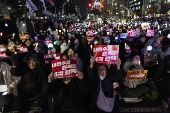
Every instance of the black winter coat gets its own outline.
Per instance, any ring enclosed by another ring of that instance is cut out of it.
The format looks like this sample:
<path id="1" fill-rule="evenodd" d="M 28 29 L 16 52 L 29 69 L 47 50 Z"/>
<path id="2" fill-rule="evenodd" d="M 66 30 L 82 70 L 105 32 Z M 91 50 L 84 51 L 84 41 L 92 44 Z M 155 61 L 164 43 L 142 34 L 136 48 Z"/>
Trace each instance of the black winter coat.
<path id="1" fill-rule="evenodd" d="M 31 69 L 26 65 L 27 66 L 12 68 L 11 71 L 12 75 L 15 76 L 20 76 L 22 77 L 20 82 L 18 86 L 18 89 L 19 93 L 25 92 L 29 93 L 34 96 L 36 96 L 42 93 L 42 89 L 44 84 L 46 84 L 48 79 L 48 75 L 46 71 L 46 70 L 43 65 L 38 64 L 36 68 L 32 70 L 33 69 Z"/>
<path id="2" fill-rule="evenodd" d="M 117 70 L 117 68 L 114 74 L 113 73 L 111 74 L 107 74 L 104 79 L 105 80 L 101 80 L 101 82 L 102 90 L 106 97 L 114 98 L 113 97 L 114 93 L 113 84 L 115 82 L 119 82 L 122 76 L 121 76 L 123 71 L 121 70 L 123 69 Z M 97 100 L 100 90 L 100 79 L 98 75 L 96 74 L 98 73 L 94 73 L 94 69 L 92 68 L 88 68 L 88 75 L 91 82 L 93 94 L 92 92 L 92 100 L 91 107 L 92 107 L 97 104 Z"/>
<path id="3" fill-rule="evenodd" d="M 90 89 L 87 81 L 83 79 L 81 80 L 76 77 L 75 77 L 71 79 L 70 83 L 66 85 L 62 80 L 63 79 L 56 79 L 51 83 L 46 84 L 43 90 L 43 94 L 47 97 L 53 94 L 54 99 L 54 103 L 53 105 L 54 111 L 52 112 L 56 113 L 54 112 L 60 109 L 65 110 L 80 108 L 83 108 L 85 104 L 85 96 L 89 93 Z"/>

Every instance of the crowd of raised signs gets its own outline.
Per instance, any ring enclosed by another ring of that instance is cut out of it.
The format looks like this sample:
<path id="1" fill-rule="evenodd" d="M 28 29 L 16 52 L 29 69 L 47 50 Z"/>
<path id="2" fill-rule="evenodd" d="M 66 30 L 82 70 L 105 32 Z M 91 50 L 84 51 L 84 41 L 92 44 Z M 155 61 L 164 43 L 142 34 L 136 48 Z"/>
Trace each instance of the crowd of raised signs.
<path id="1" fill-rule="evenodd" d="M 0 91 L 2 95 L 0 97 L 0 107 L 5 108 L 5 106 L 12 106 L 10 110 L 14 113 L 21 113 L 22 110 L 31 109 L 27 106 L 32 106 L 35 101 L 38 103 L 32 108 L 32 112 L 37 113 L 45 109 L 50 109 L 54 113 L 109 113 L 110 112 L 119 113 L 119 108 L 115 100 L 122 98 L 126 103 L 130 102 L 151 101 L 160 101 L 167 110 L 170 105 L 170 43 L 170 25 L 168 17 L 154 18 L 145 18 L 124 22 L 116 20 L 94 21 L 70 22 L 72 21 L 40 20 L 31 20 L 17 19 L 16 21 L 12 20 L 1 20 L 0 25 Z M 106 98 L 111 98 L 112 104 L 106 104 Z M 25 103 L 32 102 L 31 105 L 24 104 Z M 47 108 L 47 103 L 51 106 Z M 49 103 L 50 99 L 54 102 Z"/>

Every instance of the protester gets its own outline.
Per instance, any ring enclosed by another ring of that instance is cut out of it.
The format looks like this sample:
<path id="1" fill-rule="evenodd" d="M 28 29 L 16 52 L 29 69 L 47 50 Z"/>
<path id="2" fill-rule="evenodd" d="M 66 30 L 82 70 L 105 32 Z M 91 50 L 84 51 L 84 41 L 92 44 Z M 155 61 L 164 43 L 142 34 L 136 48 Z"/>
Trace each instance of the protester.
<path id="1" fill-rule="evenodd" d="M 12 68 L 11 72 L 13 76 L 20 76 L 22 77 L 20 82 L 18 86 L 18 94 L 16 98 L 14 99 L 13 104 L 13 109 L 12 109 L 14 113 L 18 113 L 22 111 L 24 107 L 23 108 L 24 103 L 33 102 L 37 99 L 39 99 L 38 101 L 41 101 L 40 104 L 43 104 L 41 100 L 38 97 L 40 97 L 42 93 L 42 89 L 44 84 L 46 84 L 47 80 L 48 73 L 47 75 L 46 70 L 43 65 L 41 65 L 37 56 L 32 54 L 33 55 L 29 54 L 24 58 L 24 62 L 27 64 L 22 65 L 18 65 L 14 68 Z"/>
<path id="2" fill-rule="evenodd" d="M 90 89 L 89 88 L 88 82 L 84 79 L 84 75 L 82 72 L 78 71 L 78 76 L 73 78 L 69 77 L 58 79 L 54 79 L 54 77 L 51 73 L 48 77 L 48 85 L 47 83 L 44 87 L 43 93 L 44 91 L 44 95 L 49 95 L 53 94 L 54 95 L 53 108 L 52 113 L 58 113 L 56 112 L 63 113 L 87 113 L 87 112 L 85 108 L 85 100 L 84 100 L 86 95 L 88 94 Z"/>
<path id="3" fill-rule="evenodd" d="M 93 112 L 94 113 L 101 113 L 112 112 L 110 113 L 117 112 L 117 113 L 120 111 L 114 111 L 114 103 L 115 94 L 114 90 L 113 83 L 118 82 L 120 81 L 122 72 L 120 67 L 121 63 L 120 59 L 117 59 L 116 62 L 117 69 L 114 73 L 110 73 L 110 75 L 107 71 L 107 66 L 103 64 L 98 64 L 97 66 L 97 70 L 95 70 L 94 63 L 95 60 L 93 56 L 90 60 L 90 67 L 88 69 L 88 74 L 90 81 L 90 82 L 92 86 L 92 97 L 91 108 Z M 113 99 L 109 101 L 113 101 L 113 103 L 110 105 L 102 105 L 105 104 L 103 99 L 100 104 L 99 101 L 98 103 L 99 98 L 104 98 L 99 96 L 101 92 L 101 90 L 103 91 L 102 93 L 104 94 L 105 98 L 113 98 Z M 105 109 L 99 108 L 102 106 L 107 106 Z M 99 105 L 101 104 L 101 106 Z"/>

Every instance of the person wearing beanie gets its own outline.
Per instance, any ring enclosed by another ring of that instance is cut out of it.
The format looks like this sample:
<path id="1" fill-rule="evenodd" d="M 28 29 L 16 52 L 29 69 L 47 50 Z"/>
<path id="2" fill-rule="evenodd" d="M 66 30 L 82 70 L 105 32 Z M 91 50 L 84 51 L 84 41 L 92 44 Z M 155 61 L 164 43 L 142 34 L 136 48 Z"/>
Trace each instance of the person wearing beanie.
<path id="1" fill-rule="evenodd" d="M 25 64 L 20 66 L 21 65 L 18 65 L 14 68 L 11 71 L 12 75 L 15 76 L 20 76 L 22 77 L 20 82 L 18 86 L 18 96 L 14 98 L 12 109 L 15 112 L 21 112 L 24 108 L 24 103 L 32 103 L 36 100 L 37 100 L 39 105 L 36 106 L 41 107 L 42 104 L 43 106 L 45 101 L 43 101 L 40 99 L 38 98 L 40 97 L 42 93 L 42 88 L 44 83 L 45 84 L 47 81 L 47 77 L 48 75 L 45 68 L 44 67 L 39 61 L 38 57 L 34 54 L 27 54 L 25 58 L 24 59 Z"/>
<path id="2" fill-rule="evenodd" d="M 124 80 L 124 84 L 123 82 L 124 88 L 122 88 L 122 93 L 125 97 L 130 98 L 139 98 L 137 97 L 141 94 L 144 94 L 148 92 L 149 92 L 149 87 L 144 84 L 149 80 L 146 78 L 145 78 L 141 80 Z M 128 73 L 128 71 L 143 70 L 144 70 L 143 66 L 141 64 L 140 54 L 139 53 L 135 51 L 131 51 L 130 58 L 130 60 L 126 62 L 125 63 L 123 67 L 125 72 Z"/>

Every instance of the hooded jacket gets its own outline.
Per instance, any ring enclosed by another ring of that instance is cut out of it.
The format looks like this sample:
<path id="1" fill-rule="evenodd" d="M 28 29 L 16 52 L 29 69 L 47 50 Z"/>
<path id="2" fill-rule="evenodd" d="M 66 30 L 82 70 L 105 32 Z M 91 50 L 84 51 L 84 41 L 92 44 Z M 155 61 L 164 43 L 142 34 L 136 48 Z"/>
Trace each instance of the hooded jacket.
<path id="1" fill-rule="evenodd" d="M 15 96 L 17 96 L 18 95 L 17 86 L 19 83 L 21 79 L 20 75 L 19 77 L 15 76 L 12 76 L 10 72 L 10 71 L 12 67 L 8 65 L 8 64 L 3 61 L 1 61 L 0 64 L 0 70 L 2 71 L 2 75 L 5 77 L 3 77 L 6 85 L 8 86 L 6 87 L 12 87 L 13 89 L 12 95 L 13 94 Z"/>

